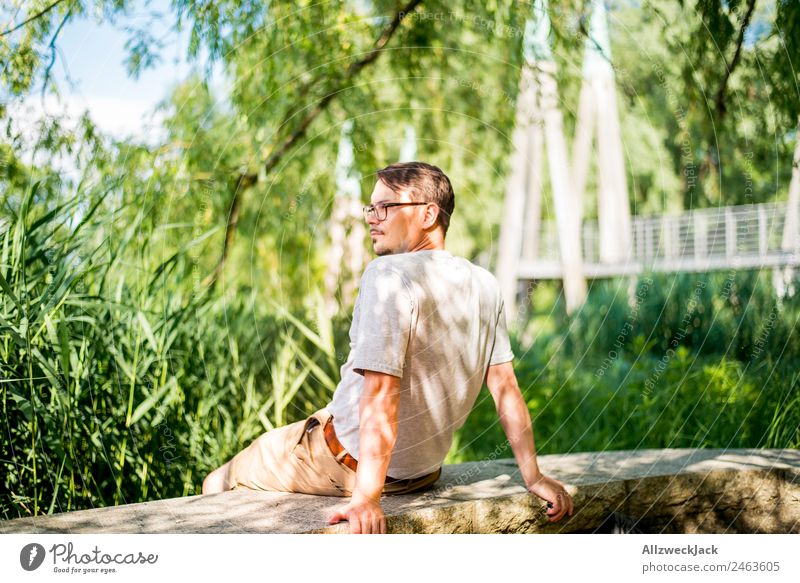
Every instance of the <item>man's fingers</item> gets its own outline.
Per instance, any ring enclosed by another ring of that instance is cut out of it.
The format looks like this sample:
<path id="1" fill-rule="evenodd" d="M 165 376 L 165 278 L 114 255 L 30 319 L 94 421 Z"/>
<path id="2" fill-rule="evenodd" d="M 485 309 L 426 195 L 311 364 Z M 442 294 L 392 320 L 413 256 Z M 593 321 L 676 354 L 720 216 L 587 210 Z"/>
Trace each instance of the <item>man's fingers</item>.
<path id="1" fill-rule="evenodd" d="M 557 504 L 554 508 L 554 514 L 550 517 L 549 521 L 552 522 L 557 522 L 563 515 L 563 509 L 561 505 Z"/>
<path id="2" fill-rule="evenodd" d="M 371 526 L 370 534 L 382 534 L 381 525 L 381 516 L 373 516 L 370 522 Z"/>
<path id="3" fill-rule="evenodd" d="M 329 525 L 337 523 L 346 518 L 344 514 L 339 511 L 335 511 L 331 516 L 328 521 Z"/>
<path id="4" fill-rule="evenodd" d="M 571 517 L 573 513 L 573 501 L 568 495 L 565 497 L 559 498 L 552 509 L 548 513 L 550 516 L 550 522 L 556 522 L 562 519 L 568 513 Z"/>
<path id="5" fill-rule="evenodd" d="M 573 502 L 572 497 L 567 494 L 566 496 L 565 511 L 565 515 L 568 515 L 567 514 L 571 516 L 573 512 Z"/>
<path id="6" fill-rule="evenodd" d="M 360 521 L 357 516 L 353 516 L 349 519 L 350 525 L 350 534 L 362 534 L 362 526 Z"/>
<path id="7" fill-rule="evenodd" d="M 556 518 L 555 521 L 559 521 L 563 518 L 566 513 L 566 505 L 562 504 L 562 505 Z"/>
<path id="8" fill-rule="evenodd" d="M 567 514 L 568 510 L 568 504 L 569 504 L 568 500 L 562 500 L 560 511 L 559 513 L 558 520 L 560 520 Z"/>
<path id="9" fill-rule="evenodd" d="M 328 520 L 328 524 L 334 524 L 345 519 L 349 524 L 349 532 L 352 534 L 385 534 L 387 531 L 387 525 L 386 520 L 382 513 L 376 513 L 366 509 L 345 507 L 339 510 L 334 511 Z"/>
<path id="10" fill-rule="evenodd" d="M 553 508 L 547 511 L 549 522 L 553 522 L 557 521 L 557 517 L 561 509 L 561 505 L 560 502 L 555 502 Z"/>
<path id="11" fill-rule="evenodd" d="M 561 498 L 557 498 L 552 509 L 548 510 L 549 522 L 557 522 L 563 517 L 567 510 L 567 503 Z"/>
<path id="12" fill-rule="evenodd" d="M 352 515 L 348 520 L 350 524 L 350 534 L 387 534 L 387 523 L 385 517 L 369 517 L 363 516 L 359 518 L 358 516 Z"/>

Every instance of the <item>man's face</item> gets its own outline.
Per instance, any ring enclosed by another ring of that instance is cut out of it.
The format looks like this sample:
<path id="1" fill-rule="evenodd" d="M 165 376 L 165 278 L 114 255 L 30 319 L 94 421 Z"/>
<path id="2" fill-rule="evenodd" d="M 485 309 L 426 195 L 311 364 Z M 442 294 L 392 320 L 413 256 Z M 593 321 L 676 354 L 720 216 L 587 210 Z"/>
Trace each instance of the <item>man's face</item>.
<path id="1" fill-rule="evenodd" d="M 387 209 L 387 218 L 383 221 L 379 221 L 372 213 L 368 220 L 370 235 L 375 253 L 379 256 L 391 254 L 405 253 L 423 238 L 423 223 L 426 206 L 422 205 L 413 206 L 391 207 Z M 395 202 L 413 202 L 407 192 L 397 193 L 393 191 L 380 180 L 378 180 L 371 196 L 371 204 Z"/>

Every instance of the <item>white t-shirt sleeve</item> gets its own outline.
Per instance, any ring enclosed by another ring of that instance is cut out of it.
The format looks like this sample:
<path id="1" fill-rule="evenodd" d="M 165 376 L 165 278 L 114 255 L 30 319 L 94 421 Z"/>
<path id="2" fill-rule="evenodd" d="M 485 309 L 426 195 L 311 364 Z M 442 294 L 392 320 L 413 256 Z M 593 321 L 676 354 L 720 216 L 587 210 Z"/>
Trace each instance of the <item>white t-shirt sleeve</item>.
<path id="1" fill-rule="evenodd" d="M 363 275 L 359 288 L 357 326 L 355 337 L 353 367 L 354 372 L 363 375 L 365 370 L 380 372 L 402 378 L 407 349 L 410 341 L 414 304 L 410 290 L 398 272 L 380 268 L 368 268 Z"/>
<path id="2" fill-rule="evenodd" d="M 512 361 L 514 357 L 511 347 L 507 330 L 506 317 L 502 296 L 499 301 L 499 310 L 495 332 L 495 336 L 491 356 L 489 362 L 489 366 Z"/>

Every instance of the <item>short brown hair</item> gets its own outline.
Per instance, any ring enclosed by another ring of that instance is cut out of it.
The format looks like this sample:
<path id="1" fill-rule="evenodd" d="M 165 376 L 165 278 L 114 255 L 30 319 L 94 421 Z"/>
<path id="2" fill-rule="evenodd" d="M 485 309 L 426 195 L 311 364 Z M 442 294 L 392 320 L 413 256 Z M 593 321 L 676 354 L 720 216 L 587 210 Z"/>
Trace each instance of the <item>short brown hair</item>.
<path id="1" fill-rule="evenodd" d="M 397 193 L 406 190 L 413 201 L 435 203 L 441 211 L 438 216 L 438 221 L 446 235 L 455 204 L 453 189 L 449 179 L 440 168 L 423 162 L 406 162 L 392 164 L 382 169 L 377 172 L 378 178 L 389 188 Z"/>

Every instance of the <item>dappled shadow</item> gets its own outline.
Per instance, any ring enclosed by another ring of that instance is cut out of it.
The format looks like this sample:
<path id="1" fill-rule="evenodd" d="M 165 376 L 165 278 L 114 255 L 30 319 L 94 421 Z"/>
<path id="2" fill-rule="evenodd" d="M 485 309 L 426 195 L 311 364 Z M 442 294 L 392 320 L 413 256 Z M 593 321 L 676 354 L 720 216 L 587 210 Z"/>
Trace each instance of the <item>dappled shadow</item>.
<path id="1" fill-rule="evenodd" d="M 374 302 L 360 297 L 360 317 L 354 318 L 350 341 L 359 347 L 357 359 L 402 369 L 397 437 L 388 475 L 403 477 L 435 470 L 450 450 L 454 433 L 464 424 L 479 395 L 488 364 L 493 352 L 499 312 L 499 301 L 495 279 L 489 272 L 443 250 L 428 250 L 378 257 L 370 265 L 367 272 L 377 297 Z M 348 428 L 358 424 L 352 413 L 345 415 Z"/>
<path id="2" fill-rule="evenodd" d="M 575 502 L 575 514 L 557 523 L 547 523 L 542 500 L 527 493 L 512 459 L 444 466 L 441 479 L 429 491 L 383 497 L 390 532 L 456 532 L 557 533 L 598 531 L 614 512 L 636 518 L 630 525 L 645 532 L 660 533 L 678 532 L 725 533 L 797 532 L 800 528 L 800 453 L 796 450 L 646 450 L 540 456 L 542 470 L 565 483 Z M 63 533 L 268 533 L 347 532 L 346 522 L 328 528 L 327 518 L 346 498 L 284 493 L 235 490 L 218 494 L 181 498 L 1 522 L 0 532 Z"/>
<path id="3" fill-rule="evenodd" d="M 216 494 L 166 500 L 68 513 L 46 517 L 18 519 L 0 524 L 0 532 L 71 533 L 103 532 L 108 533 L 294 533 L 325 526 L 327 513 L 343 502 L 342 498 L 289 493 L 236 490 Z"/>

